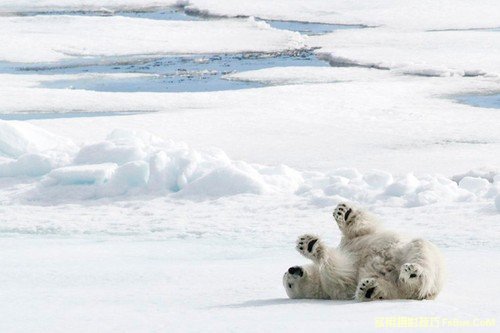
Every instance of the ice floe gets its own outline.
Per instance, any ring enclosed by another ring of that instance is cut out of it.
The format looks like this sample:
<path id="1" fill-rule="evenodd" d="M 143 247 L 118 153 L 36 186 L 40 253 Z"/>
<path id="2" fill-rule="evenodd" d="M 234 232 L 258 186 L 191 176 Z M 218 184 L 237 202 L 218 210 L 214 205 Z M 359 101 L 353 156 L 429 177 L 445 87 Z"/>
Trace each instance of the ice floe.
<path id="1" fill-rule="evenodd" d="M 94 63 L 99 63 L 102 57 L 128 56 L 132 57 L 143 56 L 156 57 L 169 54 L 204 53 L 269 52 L 305 48 L 305 42 L 300 33 L 276 29 L 264 22 L 251 18 L 244 20 L 204 21 L 163 21 L 114 16 L 110 17 L 57 15 L 58 16 L 0 17 L 0 42 L 3 46 L 0 50 L 0 61 L 27 63 L 31 62 L 46 63 L 62 61 L 78 63 L 78 58 L 95 59 Z M 36 35 L 30 32 L 36 30 Z M 79 31 L 86 31 L 81 35 Z M 29 49 L 24 45 L 30 45 Z"/>

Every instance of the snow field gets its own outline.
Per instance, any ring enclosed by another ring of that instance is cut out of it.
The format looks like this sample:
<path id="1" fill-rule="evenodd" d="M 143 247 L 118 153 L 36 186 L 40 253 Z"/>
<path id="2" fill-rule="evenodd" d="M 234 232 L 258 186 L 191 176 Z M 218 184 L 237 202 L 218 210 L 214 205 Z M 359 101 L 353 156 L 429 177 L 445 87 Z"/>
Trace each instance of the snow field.
<path id="1" fill-rule="evenodd" d="M 378 332 L 382 329 L 375 326 L 376 319 L 390 317 L 430 317 L 442 320 L 490 319 L 498 317 L 498 292 L 489 290 L 500 267 L 489 259 L 496 252 L 485 250 L 466 251 L 459 249 L 446 249 L 445 253 L 450 262 L 448 269 L 451 279 L 438 299 L 434 301 L 392 301 L 360 304 L 352 301 L 290 300 L 283 297 L 281 275 L 291 265 L 300 264 L 305 261 L 292 251 L 293 244 L 283 244 L 278 248 L 264 248 L 258 243 L 240 245 L 215 239 L 159 241 L 72 239 L 39 239 L 17 237 L 0 239 L 5 254 L 0 260 L 3 270 L 0 280 L 4 286 L 3 299 L 10 304 L 3 309 L 3 315 L 11 320 L 0 322 L 1 331 L 64 332 L 106 331 L 110 332 L 139 331 L 161 332 L 236 331 L 240 332 L 306 330 L 349 332 L 355 331 Z M 438 332 L 468 332 L 471 328 L 440 327 Z M 495 327 L 475 328 L 480 332 L 495 332 Z M 464 267 L 474 266 L 475 274 L 473 278 Z M 25 263 L 20 268 L 17 261 L 22 257 Z M 410 332 L 418 332 L 415 328 L 404 328 Z M 484 298 L 492 297 L 485 307 Z"/>

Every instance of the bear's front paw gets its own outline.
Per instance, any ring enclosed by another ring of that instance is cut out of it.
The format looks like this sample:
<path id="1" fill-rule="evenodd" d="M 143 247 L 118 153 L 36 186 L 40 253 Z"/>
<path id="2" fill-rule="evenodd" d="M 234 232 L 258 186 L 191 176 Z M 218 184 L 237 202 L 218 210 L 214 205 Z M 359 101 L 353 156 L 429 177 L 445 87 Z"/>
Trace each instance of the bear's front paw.
<path id="1" fill-rule="evenodd" d="M 317 261 L 321 259 L 324 253 L 324 249 L 322 244 L 318 237 L 314 235 L 307 234 L 301 236 L 297 239 L 296 246 L 297 251 L 305 257 L 310 259 L 314 261 Z"/>
<path id="2" fill-rule="evenodd" d="M 348 224 L 353 220 L 354 214 L 354 208 L 350 205 L 346 203 L 341 203 L 339 204 L 338 204 L 333 213 L 333 215 L 339 226 Z"/>

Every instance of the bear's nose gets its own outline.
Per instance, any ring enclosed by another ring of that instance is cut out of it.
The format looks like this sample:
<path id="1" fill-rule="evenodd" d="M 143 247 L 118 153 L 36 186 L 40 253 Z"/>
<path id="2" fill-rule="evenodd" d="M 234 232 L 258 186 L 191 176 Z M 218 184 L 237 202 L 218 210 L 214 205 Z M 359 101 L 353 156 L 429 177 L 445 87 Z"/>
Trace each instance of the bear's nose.
<path id="1" fill-rule="evenodd" d="M 303 276 L 303 272 L 302 268 L 298 266 L 293 266 L 295 267 L 290 267 L 288 270 L 288 272 L 289 274 Z"/>

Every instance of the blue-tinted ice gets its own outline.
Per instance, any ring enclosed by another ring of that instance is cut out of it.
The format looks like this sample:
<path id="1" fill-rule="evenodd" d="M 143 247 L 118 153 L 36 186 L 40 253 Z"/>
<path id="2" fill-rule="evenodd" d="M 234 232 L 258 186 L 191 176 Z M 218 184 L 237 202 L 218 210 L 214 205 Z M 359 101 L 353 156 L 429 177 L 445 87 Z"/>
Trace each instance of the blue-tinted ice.
<path id="1" fill-rule="evenodd" d="M 457 100 L 461 103 L 466 104 L 477 107 L 490 108 L 500 108 L 500 94 L 494 94 L 490 95 L 466 95 L 458 97 Z"/>
<path id="2" fill-rule="evenodd" d="M 294 31 L 307 35 L 320 35 L 333 32 L 337 30 L 351 29 L 358 28 L 362 28 L 365 26 L 359 25 L 349 25 L 331 24 L 321 23 L 307 22 L 291 21 L 269 20 L 263 20 L 271 26 L 277 29 L 287 30 Z"/>

